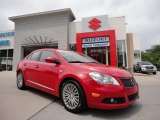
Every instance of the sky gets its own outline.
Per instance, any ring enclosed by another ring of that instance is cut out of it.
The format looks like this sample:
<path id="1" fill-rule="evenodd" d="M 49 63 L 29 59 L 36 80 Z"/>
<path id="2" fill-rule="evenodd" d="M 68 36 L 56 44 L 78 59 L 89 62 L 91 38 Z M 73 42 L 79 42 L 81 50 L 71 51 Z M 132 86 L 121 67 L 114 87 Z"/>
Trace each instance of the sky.
<path id="1" fill-rule="evenodd" d="M 160 44 L 160 15 L 159 11 L 160 7 L 160 0 L 4 0 L 0 0 L 0 31 L 10 30 L 14 30 L 14 23 L 9 20 L 8 21 L 8 17 L 20 15 L 33 13 L 47 11 L 51 10 L 67 8 L 71 8 L 76 18 L 76 21 L 80 21 L 82 18 L 87 17 L 101 15 L 109 15 L 109 17 L 114 17 L 125 16 L 127 25 L 127 32 L 136 34 L 138 36 L 140 43 L 142 51 L 143 50 L 150 48 L 151 46 L 156 44 Z"/>

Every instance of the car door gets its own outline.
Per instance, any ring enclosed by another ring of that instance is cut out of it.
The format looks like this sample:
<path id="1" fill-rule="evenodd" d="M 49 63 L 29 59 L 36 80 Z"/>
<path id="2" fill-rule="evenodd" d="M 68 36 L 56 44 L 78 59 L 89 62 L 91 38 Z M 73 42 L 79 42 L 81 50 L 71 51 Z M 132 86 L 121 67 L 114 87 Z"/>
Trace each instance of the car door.
<path id="1" fill-rule="evenodd" d="M 40 56 L 41 51 L 40 50 L 38 51 L 33 52 L 29 57 L 28 55 L 28 57 L 24 64 L 26 78 L 27 82 L 28 82 L 32 83 L 37 82 L 37 77 L 38 77 L 36 73 L 37 66 L 37 62 Z"/>
<path id="2" fill-rule="evenodd" d="M 58 57 L 52 52 L 54 51 L 44 50 L 43 50 L 40 57 L 39 62 L 37 62 L 38 69 L 37 67 L 36 70 L 37 73 L 35 74 L 38 74 L 38 81 L 37 81 L 40 86 L 47 90 L 49 90 L 54 91 L 55 89 L 56 84 L 58 80 L 58 75 L 59 71 L 58 73 L 60 66 L 60 64 L 51 63 L 47 63 L 45 60 L 45 58 L 50 57 L 52 56 L 57 58 L 58 60 Z"/>

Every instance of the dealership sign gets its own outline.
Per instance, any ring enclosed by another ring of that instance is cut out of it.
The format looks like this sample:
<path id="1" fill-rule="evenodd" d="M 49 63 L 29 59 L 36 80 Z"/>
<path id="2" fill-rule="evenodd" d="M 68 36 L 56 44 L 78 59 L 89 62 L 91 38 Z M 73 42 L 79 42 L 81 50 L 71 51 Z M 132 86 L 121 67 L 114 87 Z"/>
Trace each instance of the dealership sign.
<path id="1" fill-rule="evenodd" d="M 10 41 L 8 40 L 0 40 L 0 45 L 9 45 L 10 43 Z"/>
<path id="2" fill-rule="evenodd" d="M 99 29 L 97 28 L 101 27 L 100 23 L 102 22 L 98 19 L 97 18 L 93 18 L 93 19 L 89 21 L 89 28 L 93 29 L 94 30 Z"/>
<path id="3" fill-rule="evenodd" d="M 86 48 L 93 47 L 98 47 L 109 46 L 109 42 L 105 43 L 97 43 L 85 44 L 82 45 L 82 48 Z"/>
<path id="4" fill-rule="evenodd" d="M 0 33 L 0 37 L 2 37 L 13 36 L 14 34 L 14 32 L 3 32 L 5 33 Z"/>
<path id="5" fill-rule="evenodd" d="M 109 38 L 107 37 L 96 37 L 94 38 L 86 38 L 82 39 L 82 43 L 89 43 L 102 42 L 109 42 Z"/>
<path id="6" fill-rule="evenodd" d="M 82 48 L 96 47 L 110 46 L 109 45 L 109 37 L 97 37 L 93 38 L 83 38 L 82 41 Z"/>

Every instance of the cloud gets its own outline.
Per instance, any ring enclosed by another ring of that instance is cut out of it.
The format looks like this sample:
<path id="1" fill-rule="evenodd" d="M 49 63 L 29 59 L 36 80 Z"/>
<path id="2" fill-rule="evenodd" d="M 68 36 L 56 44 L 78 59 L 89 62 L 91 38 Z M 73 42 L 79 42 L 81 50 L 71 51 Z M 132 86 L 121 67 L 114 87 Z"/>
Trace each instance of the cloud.
<path id="1" fill-rule="evenodd" d="M 158 0 L 148 0 L 150 1 L 142 0 L 119 0 L 121 1 L 115 0 L 6 0 L 2 2 L 1 1 L 0 14 L 0 31 L 10 29 L 14 29 L 14 23 L 8 20 L 8 17 L 12 16 L 25 14 L 38 12 L 57 9 L 67 8 L 71 8 L 75 16 L 77 21 L 82 20 L 80 19 L 84 17 L 93 16 L 107 14 L 111 17 L 120 16 L 124 16 L 126 17 L 127 27 L 127 32 L 131 32 L 136 34 L 139 36 L 142 47 L 143 50 L 149 48 L 151 45 L 156 44 L 160 44 L 160 14 L 158 13 L 160 5 L 160 1 Z"/>

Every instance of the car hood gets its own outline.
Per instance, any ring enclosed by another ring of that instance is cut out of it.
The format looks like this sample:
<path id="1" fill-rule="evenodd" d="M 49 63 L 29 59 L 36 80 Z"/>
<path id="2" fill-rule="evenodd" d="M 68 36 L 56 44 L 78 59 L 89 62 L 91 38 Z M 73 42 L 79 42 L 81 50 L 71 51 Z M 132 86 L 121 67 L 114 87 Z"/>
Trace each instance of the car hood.
<path id="1" fill-rule="evenodd" d="M 77 68 L 80 69 L 84 69 L 89 71 L 90 72 L 94 71 L 103 73 L 111 76 L 118 77 L 132 77 L 131 73 L 130 73 L 127 71 L 123 69 L 116 67 L 109 66 L 102 64 L 87 63 L 72 63 L 73 66 L 77 69 Z"/>

